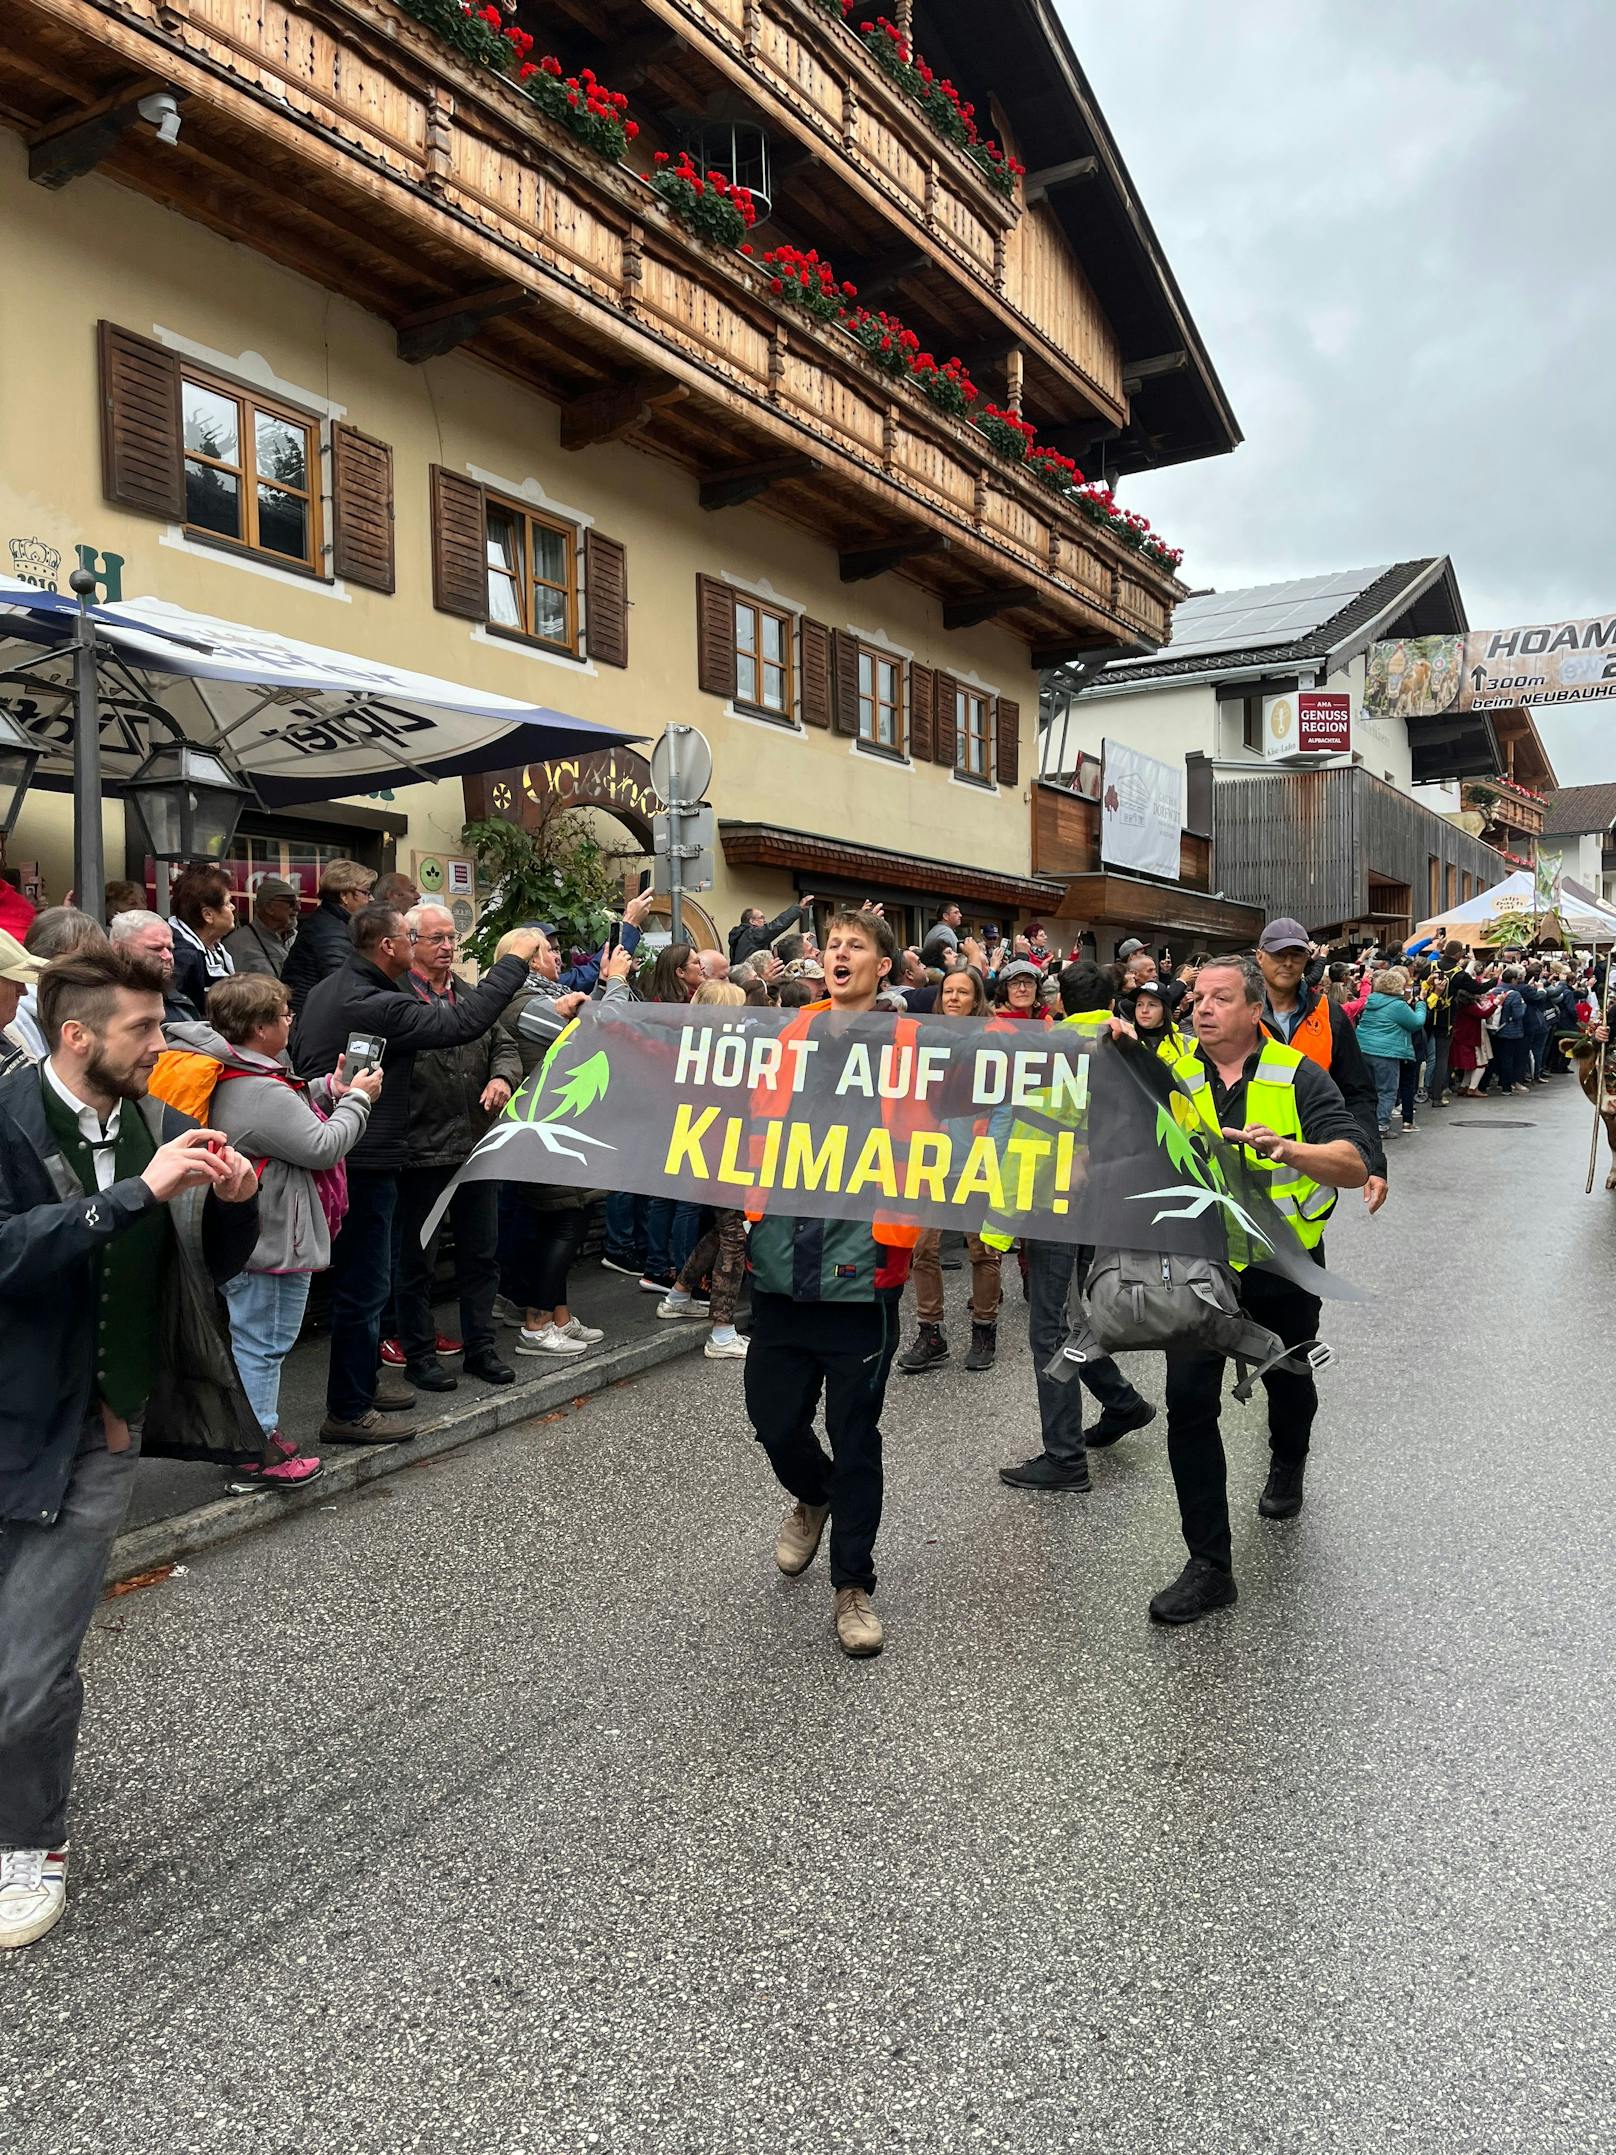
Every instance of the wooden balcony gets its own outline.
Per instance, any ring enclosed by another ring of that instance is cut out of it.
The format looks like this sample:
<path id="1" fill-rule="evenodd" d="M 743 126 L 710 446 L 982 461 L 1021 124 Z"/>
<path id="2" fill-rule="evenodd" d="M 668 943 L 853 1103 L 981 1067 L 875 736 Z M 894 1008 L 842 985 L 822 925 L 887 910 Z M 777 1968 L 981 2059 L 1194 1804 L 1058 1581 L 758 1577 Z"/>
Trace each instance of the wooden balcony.
<path id="1" fill-rule="evenodd" d="M 1101 853 L 1101 810 L 1098 802 L 1042 779 L 1034 788 L 1032 811 L 1032 857 L 1034 874 L 1048 878 L 1062 879 L 1103 873 Z M 1183 831 L 1180 843 L 1179 883 L 1187 889 L 1203 893 L 1211 890 L 1211 841 L 1206 837 Z"/>
<path id="2" fill-rule="evenodd" d="M 1533 838 L 1542 836 L 1547 805 L 1544 799 L 1502 775 L 1465 785 L 1462 790 L 1462 807 L 1482 814 L 1504 834 L 1513 834 Z"/>
<path id="3" fill-rule="evenodd" d="M 997 191 L 963 149 L 939 137 L 852 31 L 809 0 L 559 0 L 560 8 L 592 42 L 602 77 L 619 82 L 618 53 L 642 54 L 637 71 L 665 109 L 693 115 L 736 95 L 756 107 L 781 149 L 775 220 L 800 244 L 821 246 L 879 303 L 950 328 L 964 356 L 995 379 L 997 396 L 1008 394 L 1001 364 L 1013 346 L 1019 353 L 1028 412 L 1046 425 L 1086 417 L 1121 426 L 1128 414 L 1120 346 L 1047 204 L 1028 209 Z M 664 43 L 648 42 L 657 23 L 667 27 Z"/>
<path id="4" fill-rule="evenodd" d="M 401 358 L 421 359 L 461 345 L 562 405 L 565 447 L 623 438 L 696 474 L 705 507 L 754 501 L 838 544 L 849 580 L 893 567 L 938 595 L 949 628 L 995 619 L 1025 638 L 1041 663 L 1114 641 L 1149 649 L 1164 641 L 1180 586 L 995 457 L 976 433 L 880 373 L 842 330 L 780 313 L 748 260 L 691 239 L 633 171 L 598 160 L 510 85 L 469 65 L 385 0 L 14 0 L 0 62 L 0 105 L 47 154 L 54 185 L 71 176 L 64 144 L 82 144 L 82 161 L 399 324 Z M 179 142 L 163 146 L 148 127 L 104 123 L 154 84 L 173 89 L 184 114 Z"/>

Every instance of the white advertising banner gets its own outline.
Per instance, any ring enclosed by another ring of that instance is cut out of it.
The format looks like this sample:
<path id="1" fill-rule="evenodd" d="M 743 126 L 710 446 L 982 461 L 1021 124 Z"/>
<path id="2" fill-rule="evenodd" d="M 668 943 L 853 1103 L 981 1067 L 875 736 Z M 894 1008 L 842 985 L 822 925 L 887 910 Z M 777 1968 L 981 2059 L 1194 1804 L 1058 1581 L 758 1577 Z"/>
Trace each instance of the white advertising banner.
<path id="1" fill-rule="evenodd" d="M 1183 767 L 1159 761 L 1127 745 L 1107 739 L 1103 742 L 1103 769 L 1101 799 L 1101 862 L 1176 879 L 1180 871 L 1184 783 Z"/>

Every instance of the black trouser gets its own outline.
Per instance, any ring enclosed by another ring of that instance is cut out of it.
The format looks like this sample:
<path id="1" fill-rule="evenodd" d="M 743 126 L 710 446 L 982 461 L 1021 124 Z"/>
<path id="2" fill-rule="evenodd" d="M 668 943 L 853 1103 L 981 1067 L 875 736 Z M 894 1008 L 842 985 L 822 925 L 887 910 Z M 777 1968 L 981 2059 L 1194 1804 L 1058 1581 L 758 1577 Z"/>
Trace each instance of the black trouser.
<path id="1" fill-rule="evenodd" d="M 833 1586 L 874 1589 L 874 1547 L 882 1512 L 883 1476 L 879 1420 L 900 1325 L 897 1295 L 870 1302 L 801 1303 L 785 1296 L 759 1293 L 754 1286 L 750 1351 L 744 1368 L 747 1411 L 779 1481 L 800 1503 L 831 1506 L 830 1570 Z M 813 1424 L 822 1391 L 831 1454 L 828 1458 Z"/>
<path id="2" fill-rule="evenodd" d="M 567 1276 L 588 1228 L 589 1204 L 563 1206 L 535 1202 L 541 1192 L 534 1185 L 496 1184 L 499 1194 L 499 1257 L 502 1292 L 525 1310 L 553 1311 L 557 1306 L 568 1306 Z"/>
<path id="3" fill-rule="evenodd" d="M 397 1178 L 402 1247 L 396 1291 L 400 1339 L 407 1365 L 430 1361 L 435 1351 L 436 1329 L 432 1308 L 432 1284 L 436 1261 L 437 1233 L 423 1250 L 420 1236 L 427 1217 L 456 1170 L 450 1167 L 402 1169 Z M 447 1216 L 453 1222 L 456 1284 L 459 1300 L 462 1343 L 468 1355 L 494 1347 L 493 1301 L 498 1287 L 498 1185 L 487 1181 L 464 1184 L 454 1195 Z"/>
<path id="4" fill-rule="evenodd" d="M 1214 1354 L 1169 1352 L 1165 1359 L 1169 1459 L 1179 1503 L 1184 1539 L 1192 1557 L 1204 1557 L 1225 1570 L 1231 1569 L 1231 1544 L 1226 1492 L 1226 1463 L 1221 1439 L 1219 1415 L 1225 1358 Z M 1277 1275 L 1249 1269 L 1240 1275 L 1242 1304 L 1250 1316 L 1276 1333 L 1289 1346 L 1315 1340 L 1321 1302 Z M 1318 1400 L 1313 1375 L 1277 1370 L 1261 1379 L 1268 1396 L 1270 1449 L 1276 1462 L 1293 1463 L 1306 1457 Z"/>
<path id="5" fill-rule="evenodd" d="M 1098 1357 L 1079 1366 L 1077 1378 L 1061 1381 L 1046 1373 L 1069 1334 L 1068 1304 L 1074 1276 L 1082 1277 L 1092 1258 L 1092 1250 L 1074 1245 L 1027 1240 L 1024 1245 L 1028 1269 L 1029 1303 L 1029 1343 L 1034 1365 L 1044 1454 L 1069 1469 L 1085 1463 L 1082 1392 L 1086 1388 L 1103 1410 L 1114 1407 L 1125 1412 L 1143 1404 L 1141 1397 L 1112 1357 Z"/>

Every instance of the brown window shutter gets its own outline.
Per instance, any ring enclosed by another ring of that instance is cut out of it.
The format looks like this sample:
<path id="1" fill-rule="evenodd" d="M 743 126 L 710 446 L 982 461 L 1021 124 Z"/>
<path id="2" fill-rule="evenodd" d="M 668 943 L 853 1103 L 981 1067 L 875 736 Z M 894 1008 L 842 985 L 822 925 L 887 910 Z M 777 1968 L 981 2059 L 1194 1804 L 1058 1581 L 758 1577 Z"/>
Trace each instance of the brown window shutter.
<path id="1" fill-rule="evenodd" d="M 832 633 L 833 659 L 833 716 L 835 732 L 845 736 L 856 737 L 859 729 L 858 675 L 858 646 L 856 638 L 846 631 L 837 630 Z"/>
<path id="2" fill-rule="evenodd" d="M 734 592 L 722 580 L 698 574 L 696 579 L 698 611 L 698 684 L 702 692 L 733 699 L 737 686 Z"/>
<path id="3" fill-rule="evenodd" d="M 800 623 L 801 681 L 801 716 L 805 725 L 826 729 L 830 728 L 832 713 L 832 634 L 826 625 L 806 617 Z"/>
<path id="4" fill-rule="evenodd" d="M 935 679 L 933 756 L 936 763 L 953 769 L 957 761 L 957 701 L 958 685 L 953 676 L 938 670 Z"/>
<path id="5" fill-rule="evenodd" d="M 150 514 L 183 520 L 185 501 L 179 359 L 174 353 L 151 340 L 103 320 L 99 324 L 104 494 L 108 501 Z"/>
<path id="6" fill-rule="evenodd" d="M 591 529 L 585 533 L 584 562 L 587 647 L 589 658 L 614 667 L 628 666 L 628 608 L 626 549 L 622 544 Z"/>
<path id="7" fill-rule="evenodd" d="M 488 584 L 485 500 L 482 486 L 459 473 L 437 465 L 431 466 L 431 530 L 434 605 L 437 610 L 482 622 L 488 618 Z"/>
<path id="8" fill-rule="evenodd" d="M 1019 780 L 1020 704 L 1000 696 L 996 705 L 997 761 L 996 777 L 999 783 L 1008 786 L 1017 786 Z"/>
<path id="9" fill-rule="evenodd" d="M 395 590 L 393 460 L 390 446 L 342 423 L 332 424 L 333 575 L 385 594 Z"/>
<path id="10" fill-rule="evenodd" d="M 931 669 L 912 664 L 910 668 L 910 731 L 909 752 L 913 761 L 930 762 L 934 756 L 934 719 L 935 675 Z"/>

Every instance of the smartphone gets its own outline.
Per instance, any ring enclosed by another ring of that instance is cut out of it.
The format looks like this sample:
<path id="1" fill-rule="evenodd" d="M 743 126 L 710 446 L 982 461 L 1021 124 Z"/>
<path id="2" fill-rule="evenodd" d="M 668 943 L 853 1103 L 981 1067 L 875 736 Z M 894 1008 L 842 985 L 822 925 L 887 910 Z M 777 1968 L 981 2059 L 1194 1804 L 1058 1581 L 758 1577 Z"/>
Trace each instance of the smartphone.
<path id="1" fill-rule="evenodd" d="M 606 944 L 606 957 L 608 961 L 621 944 L 622 922 L 614 918 L 610 924 Z"/>
<path id="2" fill-rule="evenodd" d="M 356 1033 L 349 1035 L 344 1050 L 345 1072 L 350 1081 L 360 1070 L 381 1067 L 384 1058 L 385 1040 L 380 1036 Z"/>

